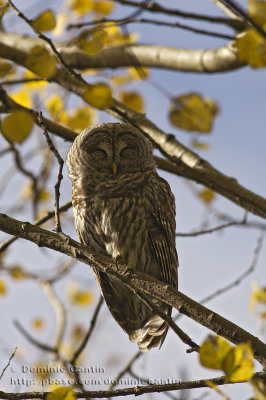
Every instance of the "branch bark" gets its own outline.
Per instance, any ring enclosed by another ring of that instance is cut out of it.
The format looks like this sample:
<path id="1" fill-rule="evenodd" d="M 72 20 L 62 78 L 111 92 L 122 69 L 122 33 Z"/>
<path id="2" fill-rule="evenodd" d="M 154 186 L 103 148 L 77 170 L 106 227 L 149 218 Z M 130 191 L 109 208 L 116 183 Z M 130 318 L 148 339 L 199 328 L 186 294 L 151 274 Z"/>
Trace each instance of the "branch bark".
<path id="1" fill-rule="evenodd" d="M 173 288 L 173 287 L 132 269 L 124 265 L 117 265 L 111 258 L 91 251 L 91 249 L 83 246 L 69 237 L 61 234 L 56 234 L 52 232 L 42 229 L 27 222 L 22 222 L 9 217 L 0 213 L 0 230 L 12 235 L 28 240 L 36 244 L 40 247 L 46 247 L 59 252 L 63 253 L 88 265 L 92 265 L 104 272 L 114 276 L 130 288 L 140 290 L 145 294 L 162 301 L 168 304 L 195 321 L 235 344 L 249 341 L 253 347 L 254 357 L 265 369 L 266 365 L 266 345 L 257 338 L 251 334 L 230 321 L 210 310 Z"/>
<path id="2" fill-rule="evenodd" d="M 145 44 L 136 44 L 116 46 L 104 49 L 95 55 L 91 56 L 82 51 L 75 45 L 70 45 L 66 43 L 58 42 L 54 43 L 57 50 L 69 67 L 78 69 L 95 68 L 116 68 L 130 66 L 136 66 L 136 64 L 145 67 L 157 68 L 187 72 L 202 73 L 218 73 L 230 71 L 243 67 L 245 64 L 238 59 L 237 52 L 232 42 L 225 46 L 215 49 L 187 49 Z M 22 59 L 26 59 L 26 55 L 34 45 L 45 45 L 41 39 L 12 33 L 0 32 L 0 56 L 14 61 L 20 64 Z M 47 50 L 51 51 L 50 47 L 45 43 Z"/>

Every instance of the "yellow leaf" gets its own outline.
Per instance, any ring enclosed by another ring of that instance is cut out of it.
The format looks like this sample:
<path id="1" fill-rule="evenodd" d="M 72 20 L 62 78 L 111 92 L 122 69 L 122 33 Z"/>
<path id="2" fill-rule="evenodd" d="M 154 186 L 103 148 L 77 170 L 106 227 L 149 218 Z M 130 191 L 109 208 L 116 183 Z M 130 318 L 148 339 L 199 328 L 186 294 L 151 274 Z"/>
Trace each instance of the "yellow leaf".
<path id="1" fill-rule="evenodd" d="M 25 79 L 32 79 L 33 81 L 31 82 L 27 82 L 26 81 L 25 86 L 30 89 L 37 90 L 41 89 L 45 87 L 49 84 L 46 80 L 39 80 L 35 81 L 33 80 L 35 79 L 39 79 L 41 78 L 29 70 L 26 70 L 24 76 Z"/>
<path id="2" fill-rule="evenodd" d="M 208 143 L 196 140 L 194 140 L 191 142 L 191 146 L 200 150 L 210 150 L 211 147 Z"/>
<path id="3" fill-rule="evenodd" d="M 0 5 L 0 18 L 2 18 L 5 13 L 9 10 L 9 4 L 8 4 L 2 0 L 1 0 Z"/>
<path id="4" fill-rule="evenodd" d="M 82 339 L 82 338 L 85 334 L 85 333 L 84 329 L 82 325 L 77 324 L 77 325 L 74 326 L 71 332 L 71 336 L 74 341 L 78 341 Z"/>
<path id="5" fill-rule="evenodd" d="M 147 79 L 149 76 L 149 72 L 148 68 L 144 67 L 129 67 L 129 72 L 132 79 L 136 80 L 140 80 Z"/>
<path id="6" fill-rule="evenodd" d="M 227 377 L 230 382 L 239 382 L 249 380 L 253 376 L 254 372 L 253 353 L 251 347 L 248 343 L 242 343 L 229 350 L 225 357 L 223 361 L 223 369 Z"/>
<path id="7" fill-rule="evenodd" d="M 257 283 L 258 282 L 252 282 L 252 290 L 250 302 L 250 309 L 252 312 L 255 308 L 258 302 L 261 303 L 265 304 L 266 302 L 266 287 L 259 287 Z"/>
<path id="8" fill-rule="evenodd" d="M 119 95 L 121 102 L 123 103 L 130 108 L 140 113 L 143 113 L 144 111 L 144 105 L 143 100 L 140 94 L 136 92 L 132 91 L 123 91 L 125 92 L 120 92 Z"/>
<path id="9" fill-rule="evenodd" d="M 99 84 L 91 85 L 87 84 L 84 90 L 83 96 L 82 96 L 85 101 L 89 104 L 98 109 L 102 110 L 111 106 L 113 102 L 112 96 L 112 92 L 109 86 L 104 83 L 97 83 Z"/>
<path id="10" fill-rule="evenodd" d="M 31 324 L 34 330 L 41 330 L 43 329 L 45 324 L 44 323 L 43 319 L 39 318 L 35 318 L 33 319 Z"/>
<path id="11" fill-rule="evenodd" d="M 121 30 L 120 27 L 116 26 L 111 23 L 105 23 L 103 28 L 107 35 L 106 43 L 110 46 L 115 46 L 121 44 L 127 43 L 131 43 L 135 42 L 138 38 L 138 34 L 128 34 L 124 35 Z"/>
<path id="12" fill-rule="evenodd" d="M 71 300 L 74 305 L 81 306 L 85 306 L 85 307 L 91 304 L 93 300 L 93 296 L 90 290 L 83 290 L 79 288 L 76 284 L 72 283 L 74 284 L 69 285 L 68 290 L 69 295 Z"/>
<path id="13" fill-rule="evenodd" d="M 14 101 L 23 106 L 28 108 L 32 108 L 33 104 L 32 99 L 30 95 L 28 90 L 26 88 L 22 88 L 22 89 L 15 93 L 10 94 L 10 96 Z"/>
<path id="14" fill-rule="evenodd" d="M 261 68 L 266 66 L 266 41 L 256 29 L 250 29 L 238 38 L 237 38 L 235 43 L 238 50 L 238 56 L 240 60 L 244 62 L 249 64 L 252 68 Z"/>
<path id="15" fill-rule="evenodd" d="M 80 290 L 72 294 L 72 301 L 75 305 L 82 306 L 87 306 L 91 304 L 93 298 L 92 294 L 88 291 L 82 291 Z"/>
<path id="16" fill-rule="evenodd" d="M 1 61 L 0 64 L 0 78 L 3 78 L 5 76 L 14 68 L 12 64 L 8 62 L 4 61 Z"/>
<path id="17" fill-rule="evenodd" d="M 74 0 L 70 2 L 70 8 L 79 16 L 83 16 L 89 12 L 93 11 L 94 7 L 94 2 L 91 0 Z"/>
<path id="18" fill-rule="evenodd" d="M 105 45 L 107 36 L 105 31 L 102 29 L 94 29 L 96 30 L 91 30 L 87 37 L 84 37 L 84 33 L 78 41 L 79 47 L 85 52 L 90 55 L 92 55 L 98 53 L 104 46 Z"/>
<path id="19" fill-rule="evenodd" d="M 113 11 L 114 7 L 114 3 L 109 1 L 95 1 L 94 4 L 93 9 L 94 7 L 94 11 L 100 14 L 105 15 L 105 16 L 110 14 Z"/>
<path id="20" fill-rule="evenodd" d="M 190 93 L 172 99 L 172 102 L 170 106 L 170 112 L 169 117 L 172 124 L 177 127 L 183 129 L 187 131 L 197 131 L 203 133 L 207 133 L 211 131 L 212 127 L 213 121 L 218 111 L 218 107 L 216 103 L 210 99 L 201 97 L 198 93 Z"/>
<path id="21" fill-rule="evenodd" d="M 43 202 L 49 201 L 51 197 L 51 193 L 48 191 L 44 189 L 42 189 L 39 194 L 39 200 Z"/>
<path id="22" fill-rule="evenodd" d="M 202 189 L 198 194 L 198 195 L 204 202 L 208 204 L 212 202 L 215 198 L 215 192 L 214 192 L 210 189 L 206 187 L 207 188 Z"/>
<path id="23" fill-rule="evenodd" d="M 32 22 L 33 27 L 38 31 L 49 31 L 55 28 L 56 24 L 56 19 L 54 13 L 50 10 L 45 10 L 36 17 Z"/>
<path id="24" fill-rule="evenodd" d="M 31 183 L 25 183 L 22 187 L 22 189 L 20 195 L 23 198 L 21 199 L 29 200 L 27 199 L 31 199 L 33 198 L 33 194 L 32 185 Z"/>
<path id="25" fill-rule="evenodd" d="M 26 278 L 26 274 L 23 268 L 19 265 L 13 265 L 9 270 L 9 272 L 12 278 L 16 280 L 22 280 Z"/>
<path id="26" fill-rule="evenodd" d="M 266 23 L 266 2 L 261 0 L 248 0 L 248 14 L 259 23 L 262 24 Z"/>
<path id="27" fill-rule="evenodd" d="M 34 122 L 33 116 L 29 112 L 25 110 L 16 110 L 8 115 L 3 121 L 1 127 L 2 132 L 8 140 L 16 142 L 20 144 L 29 136 L 32 130 Z"/>
<path id="28" fill-rule="evenodd" d="M 266 386 L 263 382 L 262 380 L 256 378 L 252 378 L 250 381 L 251 384 L 253 388 L 255 396 L 254 400 L 266 400 Z"/>
<path id="29" fill-rule="evenodd" d="M 47 379 L 51 376 L 51 373 L 52 369 L 46 367 L 50 366 L 46 364 L 48 363 L 39 362 L 32 366 L 33 371 L 34 375 L 38 377 L 41 381 Z"/>
<path id="30" fill-rule="evenodd" d="M 61 13 L 57 15 L 56 21 L 56 25 L 54 29 L 52 30 L 51 34 L 56 37 L 57 37 L 61 36 L 64 30 L 65 24 L 69 17 L 66 13 Z"/>
<path id="31" fill-rule="evenodd" d="M 66 119 L 66 113 L 63 100 L 62 101 L 62 97 L 55 93 L 56 94 L 53 94 L 47 99 L 45 103 L 45 107 L 48 109 L 50 114 L 52 118 L 56 121 L 64 122 Z"/>
<path id="32" fill-rule="evenodd" d="M 94 123 L 95 111 L 91 108 L 87 106 L 82 106 L 84 107 L 77 108 L 72 116 L 68 117 L 66 123 L 68 127 L 76 132 L 80 132 L 86 128 Z"/>
<path id="33" fill-rule="evenodd" d="M 232 347 L 227 341 L 222 338 L 209 335 L 207 339 L 202 344 L 199 351 L 200 363 L 204 366 L 208 368 L 215 369 L 222 369 L 222 364 L 225 357 L 228 352 Z"/>
<path id="34" fill-rule="evenodd" d="M 123 85 L 127 83 L 132 81 L 132 77 L 129 75 L 115 75 L 110 78 L 111 81 L 114 86 L 118 86 Z"/>
<path id="35" fill-rule="evenodd" d="M 49 52 L 46 48 L 39 45 L 35 45 L 30 51 L 27 57 L 26 62 L 26 68 L 30 69 L 33 72 L 40 77 L 50 79 L 55 75 L 57 68 L 57 61 L 55 55 Z"/>
<path id="36" fill-rule="evenodd" d="M 3 280 L 1 278 L 0 280 L 0 296 L 2 296 L 6 294 L 7 290 L 6 286 Z"/>

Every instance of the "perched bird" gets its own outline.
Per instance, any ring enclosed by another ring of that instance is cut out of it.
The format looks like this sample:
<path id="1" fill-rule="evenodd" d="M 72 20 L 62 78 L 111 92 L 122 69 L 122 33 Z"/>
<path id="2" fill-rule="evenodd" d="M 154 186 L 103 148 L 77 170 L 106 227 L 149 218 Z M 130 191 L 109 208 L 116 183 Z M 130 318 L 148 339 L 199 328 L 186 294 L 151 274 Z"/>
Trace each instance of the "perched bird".
<path id="1" fill-rule="evenodd" d="M 128 265 L 161 281 L 177 288 L 177 271 L 178 261 L 175 245 L 175 200 L 168 183 L 157 174 L 151 143 L 140 131 L 128 124 L 116 123 L 104 123 L 86 129 L 77 136 L 68 153 L 66 161 L 72 184 L 72 199 L 75 224 L 77 233 L 82 244 L 90 246 L 96 252 L 110 256 L 119 263 Z M 153 311 L 128 288 L 117 279 L 94 268 L 94 273 L 110 312 L 118 323 L 127 334 L 132 342 L 137 342 L 140 350 L 144 352 L 149 351 L 152 347 L 161 346 L 166 336 L 168 327 L 164 320 Z M 151 300 L 163 311 L 170 315 L 172 308 L 156 300 Z"/>

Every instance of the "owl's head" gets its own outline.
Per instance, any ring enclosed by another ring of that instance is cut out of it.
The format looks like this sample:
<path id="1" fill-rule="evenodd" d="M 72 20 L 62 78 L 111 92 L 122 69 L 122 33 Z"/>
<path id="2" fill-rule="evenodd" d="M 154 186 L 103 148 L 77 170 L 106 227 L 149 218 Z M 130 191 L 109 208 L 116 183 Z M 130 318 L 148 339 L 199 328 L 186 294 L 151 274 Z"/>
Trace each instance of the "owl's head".
<path id="1" fill-rule="evenodd" d="M 66 162 L 69 170 L 69 175 L 71 179 L 77 180 L 81 175 L 94 180 L 116 180 L 119 176 L 139 173 L 144 174 L 155 170 L 155 163 L 152 151 L 152 146 L 150 142 L 141 132 L 129 125 L 118 123 L 104 123 L 86 129 L 78 135 L 71 147 L 67 156 Z"/>

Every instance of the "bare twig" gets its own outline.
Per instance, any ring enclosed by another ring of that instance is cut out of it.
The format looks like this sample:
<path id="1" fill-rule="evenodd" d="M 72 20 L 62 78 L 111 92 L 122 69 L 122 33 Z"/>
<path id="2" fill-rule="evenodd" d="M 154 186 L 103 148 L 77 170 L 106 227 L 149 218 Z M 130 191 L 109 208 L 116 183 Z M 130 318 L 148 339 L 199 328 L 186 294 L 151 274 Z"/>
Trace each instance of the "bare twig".
<path id="1" fill-rule="evenodd" d="M 117 383 L 124 375 L 130 371 L 132 366 L 135 362 L 138 359 L 145 354 L 139 351 L 128 361 L 128 362 L 125 366 L 118 374 L 113 381 L 113 383 L 109 386 L 108 391 L 110 391 L 117 385 L 116 381 Z"/>
<path id="2" fill-rule="evenodd" d="M 58 175 L 56 183 L 54 187 L 55 191 L 55 217 L 56 225 L 55 230 L 57 233 L 62 232 L 62 230 L 60 220 L 59 204 L 60 194 L 60 185 L 63 178 L 62 170 L 63 170 L 64 161 L 53 143 L 48 133 L 43 117 L 41 112 L 39 113 L 39 117 L 37 120 L 38 125 L 42 128 L 44 134 L 47 141 L 48 146 L 55 156 L 59 164 Z"/>
<path id="3" fill-rule="evenodd" d="M 239 18 L 239 14 L 234 11 L 227 5 L 224 4 L 222 0 L 212 0 L 216 5 L 218 7 L 223 11 L 225 15 L 226 15 L 230 18 L 238 19 Z"/>
<path id="4" fill-rule="evenodd" d="M 56 294 L 50 282 L 46 281 L 41 281 L 41 284 L 46 295 L 50 303 L 53 308 L 56 315 L 56 329 L 54 341 L 54 348 L 59 349 L 60 345 L 62 342 L 63 336 L 65 331 L 66 323 L 66 316 L 65 309 L 63 305 Z"/>
<path id="5" fill-rule="evenodd" d="M 20 321 L 15 320 L 14 323 L 14 324 L 23 336 L 27 338 L 27 340 L 35 346 L 45 351 L 57 354 L 58 350 L 57 348 L 56 348 L 40 342 L 30 335 L 25 329 L 19 322 Z"/>
<path id="6" fill-rule="evenodd" d="M 47 82 L 47 80 L 43 78 L 39 78 L 37 77 L 35 78 L 27 78 L 11 80 L 2 81 L 1 84 L 2 85 L 9 85 L 24 84 L 34 82 Z"/>
<path id="7" fill-rule="evenodd" d="M 76 350 L 74 353 L 72 358 L 70 362 L 72 364 L 74 364 L 77 359 L 84 349 L 88 342 L 95 327 L 96 322 L 101 308 L 103 303 L 103 298 L 101 295 L 100 297 L 96 307 L 90 323 L 90 326 L 87 332 L 80 345 Z"/>
<path id="8" fill-rule="evenodd" d="M 259 257 L 260 252 L 262 248 L 263 242 L 265 235 L 265 230 L 262 230 L 258 238 L 256 246 L 253 254 L 253 258 L 251 263 L 247 270 L 242 273 L 232 282 L 224 287 L 217 290 L 213 293 L 209 295 L 201 300 L 199 302 L 203 304 L 222 294 L 226 292 L 232 288 L 238 285 L 249 275 L 255 270 Z"/>
<path id="9" fill-rule="evenodd" d="M 174 28 L 178 28 L 190 31 L 194 33 L 201 34 L 209 36 L 223 39 L 234 40 L 235 38 L 234 36 L 205 30 L 196 28 L 182 24 L 176 22 L 172 23 L 165 21 L 155 20 L 146 18 L 130 19 L 126 18 L 120 19 L 114 20 L 116 19 L 108 19 L 104 18 L 99 20 L 94 21 L 90 21 L 74 24 L 69 24 L 67 29 L 78 28 L 94 25 L 108 23 L 108 24 L 112 23 L 116 26 L 120 26 L 125 24 L 136 23 L 141 23 L 152 24 L 160 26 L 165 26 Z"/>
<path id="10" fill-rule="evenodd" d="M 233 221 L 223 224 L 222 224 L 213 228 L 196 231 L 189 233 L 176 233 L 176 237 L 194 237 L 206 234 L 209 234 L 217 231 L 222 230 L 229 227 L 239 225 L 243 225 L 246 223 L 244 222 L 239 222 L 235 221 L 234 223 Z"/>
<path id="11" fill-rule="evenodd" d="M 265 39 L 266 39 L 266 33 L 262 27 L 240 6 L 237 3 L 232 0 L 219 0 L 233 10 L 237 12 L 243 19 L 256 29 L 259 34 Z"/>
<path id="12" fill-rule="evenodd" d="M 14 351 L 13 352 L 9 358 L 9 359 L 6 365 L 3 369 L 0 376 L 0 380 L 1 380 L 5 372 L 10 365 L 11 361 L 15 355 L 18 347 L 15 347 Z"/>
<path id="13" fill-rule="evenodd" d="M 187 389 L 202 388 L 209 387 L 207 381 L 219 386 L 227 384 L 234 384 L 237 382 L 229 382 L 225 376 L 215 378 L 211 379 L 205 379 L 193 381 L 189 381 L 160 385 L 156 385 L 138 386 L 125 388 L 114 390 L 102 390 L 92 391 L 76 392 L 75 395 L 76 398 L 107 398 L 125 396 L 132 395 L 139 396 L 148 393 L 160 393 L 170 391 L 179 391 Z M 35 392 L 13 393 L 9 393 L 0 391 L 0 395 L 1 399 L 8 400 L 37 399 L 45 400 L 49 392 Z M 253 376 L 258 378 L 265 376 L 261 373 L 257 373 Z"/>
<path id="14" fill-rule="evenodd" d="M 205 15 L 185 12 L 177 9 L 170 9 L 163 6 L 155 2 L 152 2 L 148 5 L 143 2 L 138 2 L 130 0 L 115 0 L 118 4 L 136 7 L 145 9 L 147 11 L 154 13 L 162 13 L 171 16 L 177 16 L 188 19 L 193 19 L 201 21 L 206 21 L 211 23 L 224 24 L 231 27 L 235 29 L 243 29 L 244 23 L 238 19 L 230 19 L 226 18 L 214 17 L 209 15 Z"/>

